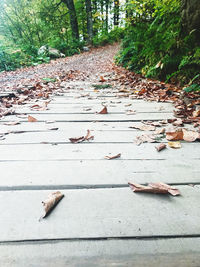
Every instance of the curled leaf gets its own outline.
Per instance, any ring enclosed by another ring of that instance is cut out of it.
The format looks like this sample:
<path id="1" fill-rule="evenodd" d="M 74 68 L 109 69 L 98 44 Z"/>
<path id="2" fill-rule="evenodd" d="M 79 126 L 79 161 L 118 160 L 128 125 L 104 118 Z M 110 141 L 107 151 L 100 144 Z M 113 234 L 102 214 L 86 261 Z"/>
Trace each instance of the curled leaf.
<path id="1" fill-rule="evenodd" d="M 157 128 L 155 126 L 151 125 L 144 124 L 140 125 L 136 124 L 134 124 L 128 128 L 138 129 L 144 131 L 153 131 Z"/>
<path id="2" fill-rule="evenodd" d="M 87 130 L 87 132 L 86 136 L 83 136 L 75 138 L 69 138 L 70 142 L 75 143 L 79 143 L 85 141 L 93 140 L 94 138 L 95 137 L 91 135 L 90 130 Z"/>
<path id="3" fill-rule="evenodd" d="M 42 203 L 44 207 L 44 213 L 42 217 L 40 219 L 47 217 L 50 213 L 55 207 L 64 196 L 64 194 L 63 194 L 59 191 L 55 192 L 54 192 L 50 194 L 46 200 L 42 202 Z"/>
<path id="4" fill-rule="evenodd" d="M 157 183 L 152 183 L 148 184 L 148 186 L 141 185 L 136 183 L 132 183 L 130 182 L 128 183 L 130 187 L 133 191 L 134 192 L 144 192 L 148 193 L 163 194 L 168 194 L 168 193 L 174 196 L 179 195 L 181 195 L 180 194 L 179 190 L 174 187 L 171 186 L 167 184 L 159 182 Z"/>
<path id="5" fill-rule="evenodd" d="M 36 122 L 37 120 L 37 119 L 29 115 L 28 116 L 28 122 Z"/>
<path id="6" fill-rule="evenodd" d="M 158 152 L 159 152 L 164 149 L 166 148 L 166 144 L 161 143 L 160 145 L 159 143 L 159 145 L 155 147 Z"/>
<path id="7" fill-rule="evenodd" d="M 107 114 L 108 113 L 106 105 L 100 112 L 97 113 L 100 114 Z"/>
<path id="8" fill-rule="evenodd" d="M 111 160 L 114 159 L 121 157 L 121 153 L 118 154 L 113 156 L 105 156 L 105 159 Z"/>

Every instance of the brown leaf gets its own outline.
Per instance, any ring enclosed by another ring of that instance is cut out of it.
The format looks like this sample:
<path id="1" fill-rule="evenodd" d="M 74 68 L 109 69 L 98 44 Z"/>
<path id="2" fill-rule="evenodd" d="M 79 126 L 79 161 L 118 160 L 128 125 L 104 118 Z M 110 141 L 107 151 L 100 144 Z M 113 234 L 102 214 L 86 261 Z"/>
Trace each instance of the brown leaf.
<path id="1" fill-rule="evenodd" d="M 179 190 L 164 183 L 158 182 L 160 183 L 151 183 L 147 185 L 149 186 L 139 185 L 141 184 L 131 183 L 130 182 L 128 183 L 130 187 L 133 191 L 134 192 L 144 192 L 149 193 L 162 194 L 166 194 L 168 193 L 174 196 L 179 195 L 181 195 L 180 194 Z"/>
<path id="2" fill-rule="evenodd" d="M 159 135 L 160 134 L 164 134 L 165 132 L 165 128 L 159 128 L 161 129 L 156 129 L 156 132 L 155 130 L 154 134 Z"/>
<path id="3" fill-rule="evenodd" d="M 105 82 L 106 81 L 103 76 L 100 76 L 100 78 L 99 82 Z"/>
<path id="4" fill-rule="evenodd" d="M 176 141 L 178 142 L 168 142 L 168 146 L 172 148 L 178 149 L 181 148 L 181 144 L 180 141 Z"/>
<path id="5" fill-rule="evenodd" d="M 177 130 L 179 131 L 171 132 L 166 132 L 166 139 L 170 141 L 174 141 L 183 140 L 183 131 L 181 130 Z"/>
<path id="6" fill-rule="evenodd" d="M 146 135 L 137 136 L 135 142 L 138 146 L 139 145 L 143 143 L 147 143 L 145 142 L 150 143 L 156 142 L 155 141 L 155 136 L 151 135 L 148 135 L 144 134 Z"/>
<path id="7" fill-rule="evenodd" d="M 91 136 L 90 130 L 87 130 L 87 135 L 85 136 L 83 136 L 75 138 L 69 138 L 70 142 L 75 143 L 79 143 L 85 141 L 93 140 L 94 138 L 94 136 Z"/>
<path id="8" fill-rule="evenodd" d="M 28 116 L 28 122 L 36 122 L 37 120 L 37 119 L 29 115 Z"/>
<path id="9" fill-rule="evenodd" d="M 172 123 L 174 126 L 182 126 L 183 124 L 183 120 L 181 118 L 177 118 L 179 119 L 175 119 L 177 120 Z"/>
<path id="10" fill-rule="evenodd" d="M 107 114 L 108 113 L 106 105 L 100 112 L 97 113 L 100 114 Z"/>
<path id="11" fill-rule="evenodd" d="M 128 128 L 140 129 L 138 130 L 147 131 L 153 131 L 157 128 L 155 126 L 151 125 L 142 124 L 142 125 L 135 124 L 131 126 Z"/>
<path id="12" fill-rule="evenodd" d="M 157 150 L 159 152 L 164 149 L 166 148 L 166 144 L 162 143 L 155 147 Z"/>
<path id="13" fill-rule="evenodd" d="M 105 156 L 105 159 L 111 160 L 114 159 L 121 157 L 121 153 L 118 154 L 113 156 Z"/>
<path id="14" fill-rule="evenodd" d="M 50 194 L 46 200 L 42 202 L 42 203 L 44 207 L 44 211 L 45 211 L 43 216 L 40 219 L 47 217 L 50 213 L 56 206 L 59 202 L 64 196 L 64 194 L 63 194 L 59 191 L 55 192 L 54 192 Z"/>
<path id="15" fill-rule="evenodd" d="M 87 130 L 87 134 L 84 138 L 84 140 L 89 141 L 89 140 L 93 140 L 94 138 L 94 136 L 91 136 L 90 130 Z"/>
<path id="16" fill-rule="evenodd" d="M 183 140 L 187 141 L 188 142 L 193 142 L 197 140 L 198 139 L 200 139 L 200 135 L 199 133 L 194 131 L 190 131 L 183 129 Z"/>
<path id="17" fill-rule="evenodd" d="M 75 138 L 69 138 L 70 142 L 73 143 L 78 143 L 83 142 L 85 137 L 83 136 Z"/>

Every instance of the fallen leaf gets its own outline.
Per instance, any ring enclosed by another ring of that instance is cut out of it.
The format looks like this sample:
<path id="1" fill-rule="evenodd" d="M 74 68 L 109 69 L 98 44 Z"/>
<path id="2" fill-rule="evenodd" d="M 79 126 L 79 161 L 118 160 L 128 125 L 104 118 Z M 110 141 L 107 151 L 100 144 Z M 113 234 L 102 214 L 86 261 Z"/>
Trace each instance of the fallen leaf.
<path id="1" fill-rule="evenodd" d="M 94 138 L 94 136 L 91 136 L 90 130 L 87 130 L 87 132 L 86 136 L 83 136 L 75 138 L 69 138 L 70 142 L 73 143 L 79 143 L 85 141 L 93 140 Z"/>
<path id="2" fill-rule="evenodd" d="M 168 142 L 168 146 L 172 148 L 179 149 L 177 148 L 181 148 L 181 144 L 178 140 L 177 142 Z"/>
<path id="3" fill-rule="evenodd" d="M 100 114 L 107 114 L 108 113 L 106 105 L 100 112 L 97 113 Z"/>
<path id="4" fill-rule="evenodd" d="M 73 143 L 78 143 L 83 142 L 85 137 L 83 136 L 75 138 L 69 138 L 70 142 Z"/>
<path id="5" fill-rule="evenodd" d="M 37 119 L 29 115 L 28 116 L 28 122 L 36 122 L 37 120 Z"/>
<path id="6" fill-rule="evenodd" d="M 84 138 L 84 142 L 86 140 L 87 141 L 95 139 L 93 138 L 95 137 L 91 135 L 90 130 L 87 130 L 87 134 Z"/>
<path id="7" fill-rule="evenodd" d="M 146 143 L 151 143 L 155 142 L 155 136 L 151 135 L 140 135 L 142 136 L 137 136 L 135 141 L 136 145 L 140 145 L 140 144 L 144 143 L 148 142 Z"/>
<path id="8" fill-rule="evenodd" d="M 188 142 L 193 142 L 197 140 L 198 139 L 200 139 L 200 133 L 199 133 L 195 131 L 190 131 L 183 129 L 183 140 L 187 141 Z"/>
<path id="9" fill-rule="evenodd" d="M 181 118 L 177 118 L 179 119 L 175 119 L 177 120 L 172 123 L 174 126 L 182 126 L 183 124 L 183 120 Z"/>
<path id="10" fill-rule="evenodd" d="M 170 132 L 166 132 L 166 139 L 170 141 L 174 141 L 183 140 L 183 131 L 181 130 L 177 130 L 179 131 Z"/>
<path id="11" fill-rule="evenodd" d="M 179 190 L 174 187 L 171 186 L 164 183 L 158 182 L 160 183 L 152 183 L 148 184 L 148 186 L 141 185 L 136 183 L 132 183 L 130 182 L 128 183 L 130 187 L 133 191 L 134 192 L 144 192 L 149 193 L 162 194 L 166 194 L 168 193 L 174 196 L 179 195 L 181 195 L 180 194 Z"/>
<path id="12" fill-rule="evenodd" d="M 155 126 L 143 124 L 141 125 L 135 124 L 131 126 L 128 128 L 138 129 L 144 131 L 153 131 L 157 128 Z"/>
<path id="13" fill-rule="evenodd" d="M 154 148 L 158 149 L 156 150 L 159 152 L 164 149 L 166 148 L 166 144 L 160 143 L 162 144 L 160 144 Z"/>
<path id="14" fill-rule="evenodd" d="M 113 156 L 106 156 L 103 158 L 110 160 L 115 159 L 121 157 L 121 153 L 118 154 Z"/>
<path id="15" fill-rule="evenodd" d="M 159 135 L 160 134 L 164 134 L 165 132 L 165 128 L 160 128 L 162 129 L 156 129 L 156 132 L 155 130 L 154 134 Z"/>
<path id="16" fill-rule="evenodd" d="M 99 82 L 105 82 L 106 81 L 103 76 L 100 76 L 100 78 Z"/>
<path id="17" fill-rule="evenodd" d="M 46 200 L 42 202 L 42 203 L 44 207 L 44 211 L 45 211 L 43 216 L 40 219 L 47 217 L 50 213 L 56 206 L 59 202 L 64 196 L 64 194 L 63 194 L 59 191 L 55 192 L 54 192 L 50 194 Z"/>

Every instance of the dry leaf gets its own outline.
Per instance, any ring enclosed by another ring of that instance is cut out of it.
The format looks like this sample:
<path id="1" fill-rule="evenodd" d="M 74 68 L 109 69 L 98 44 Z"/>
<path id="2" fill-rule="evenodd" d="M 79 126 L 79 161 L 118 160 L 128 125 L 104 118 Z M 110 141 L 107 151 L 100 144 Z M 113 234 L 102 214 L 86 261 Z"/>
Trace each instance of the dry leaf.
<path id="1" fill-rule="evenodd" d="M 181 118 L 177 118 L 179 119 L 175 119 L 177 120 L 172 123 L 174 126 L 182 126 L 183 124 L 183 120 Z"/>
<path id="2" fill-rule="evenodd" d="M 131 183 L 130 182 L 128 183 L 131 188 L 134 192 L 143 192 L 159 194 L 166 194 L 168 193 L 174 196 L 179 195 L 181 195 L 180 194 L 179 190 L 174 187 L 171 186 L 167 184 L 159 182 L 160 183 L 151 183 L 147 185 L 149 186 L 139 185 L 141 184 Z"/>
<path id="3" fill-rule="evenodd" d="M 83 142 L 85 137 L 83 136 L 75 138 L 69 138 L 70 142 L 73 143 L 78 143 Z"/>
<path id="4" fill-rule="evenodd" d="M 178 140 L 177 142 L 168 142 L 168 146 L 172 148 L 179 149 L 177 148 L 181 148 L 181 144 Z"/>
<path id="5" fill-rule="evenodd" d="M 44 214 L 40 219 L 47 217 L 50 213 L 55 207 L 64 196 L 64 194 L 63 194 L 59 191 L 55 192 L 54 192 L 50 194 L 46 200 L 42 202 L 45 211 Z"/>
<path id="6" fill-rule="evenodd" d="M 188 131 L 184 129 L 183 130 L 183 139 L 188 142 L 193 142 L 197 140 L 198 139 L 200 139 L 200 134 L 198 132 L 192 131 Z"/>
<path id="7" fill-rule="evenodd" d="M 105 159 L 111 160 L 114 159 L 121 157 L 121 153 L 118 154 L 113 156 L 105 156 Z"/>
<path id="8" fill-rule="evenodd" d="M 155 130 L 154 134 L 159 135 L 160 134 L 164 134 L 165 132 L 165 128 L 159 128 L 161 129 L 156 129 L 156 132 Z"/>
<path id="9" fill-rule="evenodd" d="M 87 130 L 87 135 L 85 136 L 83 136 L 75 138 L 69 138 L 70 142 L 75 143 L 79 143 L 85 141 L 93 140 L 94 138 L 94 136 L 91 136 L 90 130 Z"/>
<path id="10" fill-rule="evenodd" d="M 138 146 L 139 145 L 143 143 L 147 143 L 145 142 L 150 143 L 156 142 L 155 141 L 155 136 L 151 135 L 140 135 L 142 136 L 137 136 L 135 142 Z"/>
<path id="11" fill-rule="evenodd" d="M 100 76 L 100 78 L 99 82 L 105 82 L 106 81 L 103 76 Z"/>
<path id="12" fill-rule="evenodd" d="M 153 131 L 157 128 L 155 126 L 143 124 L 141 125 L 135 124 L 131 126 L 128 128 L 140 129 L 138 130 L 147 131 Z"/>
<path id="13" fill-rule="evenodd" d="M 179 131 L 171 132 L 166 132 L 166 139 L 170 141 L 174 141 L 183 140 L 183 131 L 181 130 L 177 130 Z"/>
<path id="14" fill-rule="evenodd" d="M 156 150 L 159 152 L 164 149 L 166 148 L 166 144 L 160 143 L 162 144 L 160 144 L 154 148 L 158 149 Z"/>
<path id="15" fill-rule="evenodd" d="M 37 120 L 37 119 L 29 115 L 28 116 L 28 122 L 36 122 Z"/>
<path id="16" fill-rule="evenodd" d="M 84 140 L 89 141 L 89 140 L 93 140 L 94 138 L 94 136 L 91 136 L 90 130 L 87 130 L 87 134 L 84 138 Z"/>
<path id="17" fill-rule="evenodd" d="M 108 113 L 106 105 L 100 112 L 97 113 L 100 114 L 107 114 Z"/>

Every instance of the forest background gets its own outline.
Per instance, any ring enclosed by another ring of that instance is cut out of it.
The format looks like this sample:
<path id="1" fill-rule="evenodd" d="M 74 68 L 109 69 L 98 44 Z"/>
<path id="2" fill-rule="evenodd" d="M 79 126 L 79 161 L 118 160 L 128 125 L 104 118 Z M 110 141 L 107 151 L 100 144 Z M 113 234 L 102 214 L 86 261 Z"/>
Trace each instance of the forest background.
<path id="1" fill-rule="evenodd" d="M 100 46 L 121 40 L 121 48 L 119 53 L 116 57 L 116 63 L 121 65 L 132 71 L 139 73 L 146 77 L 149 77 L 181 85 L 190 84 L 189 90 L 200 91 L 200 0 L 195 0 L 76 0 L 1 0 L 0 5 L 0 71 L 7 71 L 26 66 L 30 66 L 51 61 L 48 52 L 38 56 L 38 50 L 43 44 L 56 49 L 68 56 L 81 52 L 85 46 Z"/>

